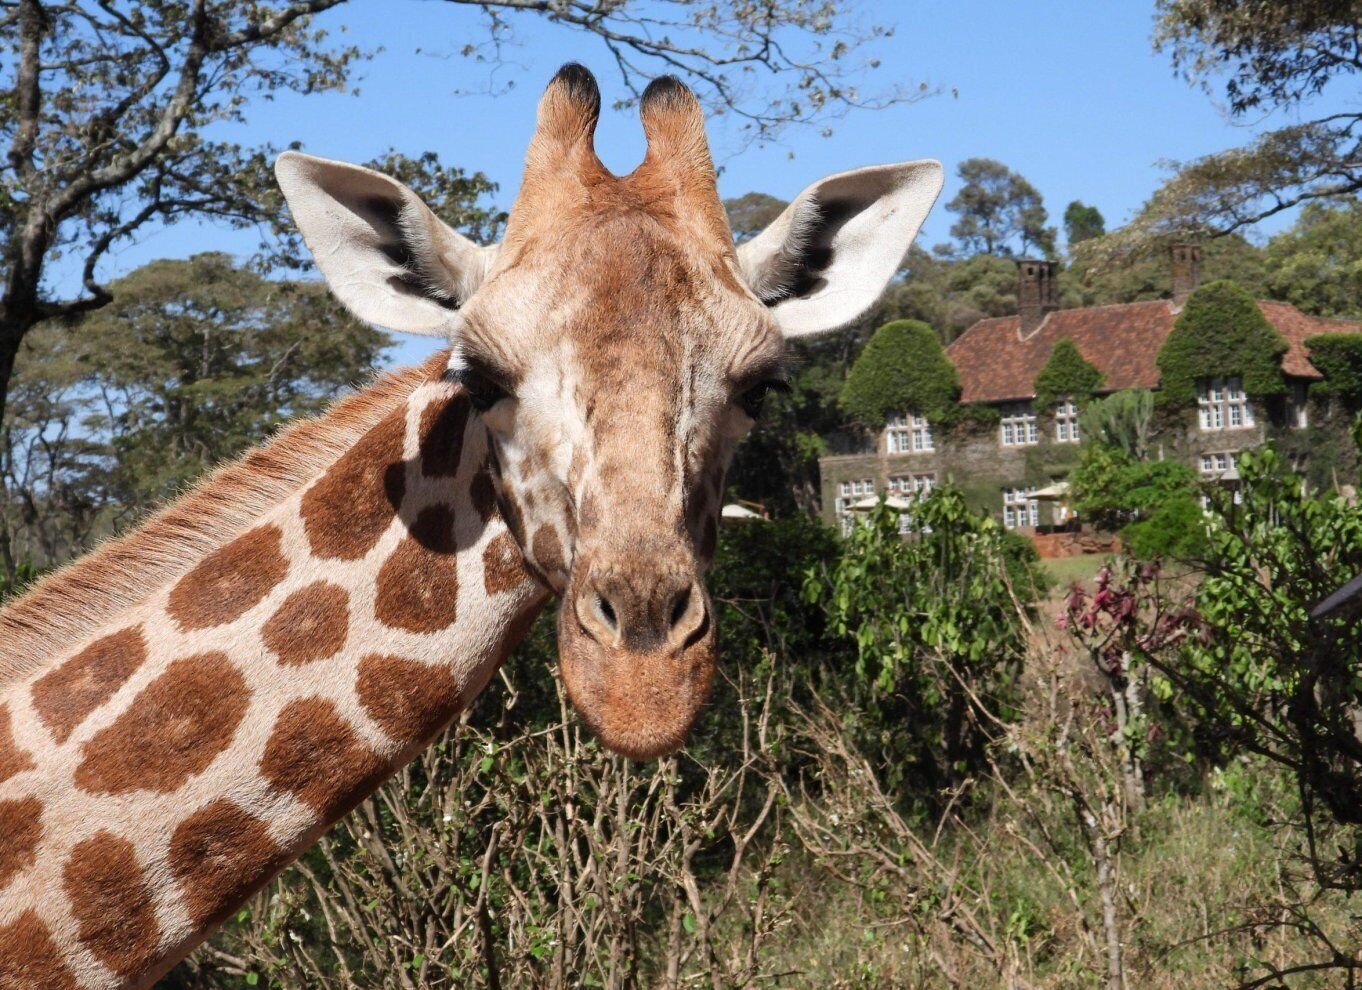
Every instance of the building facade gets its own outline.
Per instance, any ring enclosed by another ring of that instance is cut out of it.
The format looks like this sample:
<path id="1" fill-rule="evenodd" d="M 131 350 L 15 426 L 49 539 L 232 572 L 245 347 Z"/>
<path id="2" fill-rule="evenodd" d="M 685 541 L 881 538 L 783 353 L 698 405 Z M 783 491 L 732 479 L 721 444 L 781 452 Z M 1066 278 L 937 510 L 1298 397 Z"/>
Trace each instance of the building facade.
<path id="1" fill-rule="evenodd" d="M 960 487 L 973 507 L 990 512 L 1006 526 L 1028 532 L 1074 524 L 1063 500 L 1037 499 L 1036 494 L 1061 482 L 1076 463 L 1081 437 L 1079 401 L 1070 397 L 1047 409 L 1037 408 L 1034 382 L 1060 341 L 1071 340 L 1083 358 L 1104 375 L 1098 396 L 1124 389 L 1158 389 L 1157 357 L 1199 276 L 1200 248 L 1184 244 L 1172 248 L 1173 298 L 1070 310 L 1058 309 L 1057 268 L 1052 261 L 1019 260 L 1019 314 L 978 321 L 945 349 L 961 385 L 960 402 L 979 413 L 944 431 L 909 409 L 892 414 L 878 434 L 837 439 L 833 452 L 820 459 L 824 520 L 846 528 L 853 503 L 884 491 L 907 497 L 946 483 Z M 1288 392 L 1268 400 L 1251 399 L 1234 375 L 1198 380 L 1196 413 L 1164 419 L 1155 433 L 1150 456 L 1184 460 L 1209 481 L 1231 474 L 1237 454 L 1274 438 L 1290 439 L 1311 426 L 1310 384 L 1322 377 L 1310 362 L 1304 340 L 1324 333 L 1362 333 L 1362 323 L 1309 317 L 1287 303 L 1259 301 L 1259 309 L 1288 345 L 1281 364 Z"/>

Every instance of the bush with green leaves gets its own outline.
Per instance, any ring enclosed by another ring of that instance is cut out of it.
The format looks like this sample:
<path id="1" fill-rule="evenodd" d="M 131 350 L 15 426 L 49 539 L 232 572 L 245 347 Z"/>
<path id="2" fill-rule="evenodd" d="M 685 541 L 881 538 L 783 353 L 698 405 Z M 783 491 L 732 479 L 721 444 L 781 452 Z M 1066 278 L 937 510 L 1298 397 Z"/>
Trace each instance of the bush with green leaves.
<path id="1" fill-rule="evenodd" d="M 1154 393 L 1144 389 L 1124 389 L 1088 403 L 1080 409 L 1079 420 L 1081 435 L 1087 441 L 1117 448 L 1134 458 L 1143 458 L 1147 455 L 1154 422 Z"/>
<path id="2" fill-rule="evenodd" d="M 1199 502 L 1199 481 L 1192 469 L 1180 461 L 1145 461 L 1118 447 L 1090 441 L 1081 450 L 1079 464 L 1069 477 L 1072 505 L 1081 519 L 1107 531 L 1120 532 L 1130 552 L 1141 560 L 1157 557 L 1188 559 L 1199 557 L 1205 545 L 1205 521 Z"/>
<path id="3" fill-rule="evenodd" d="M 1258 396 L 1281 394 L 1286 388 L 1280 363 L 1288 344 L 1265 317 L 1250 293 L 1229 279 L 1204 284 L 1190 295 L 1156 359 L 1161 373 L 1159 399 L 1169 405 L 1188 405 L 1196 401 L 1198 379 L 1239 377 L 1247 394 Z"/>
<path id="4" fill-rule="evenodd" d="M 1030 542 L 1015 540 L 995 519 L 969 510 L 960 491 L 948 486 L 913 504 L 906 514 L 912 533 L 906 540 L 900 531 L 900 513 L 882 504 L 854 526 L 839 559 L 829 567 L 810 569 L 805 586 L 806 597 L 827 610 L 831 631 L 855 643 L 855 680 L 849 687 L 867 746 L 878 754 L 891 784 L 909 793 L 951 786 L 980 764 L 996 718 L 1004 715 L 1013 703 L 1026 644 L 1022 606 L 1034 601 L 1043 585 Z"/>
<path id="5" fill-rule="evenodd" d="M 1065 399 L 1082 400 L 1090 397 L 1101 385 L 1104 379 L 1102 372 L 1082 356 L 1073 340 L 1066 338 L 1057 341 L 1045 366 L 1038 374 L 1034 383 L 1036 408 L 1048 409 Z"/>
<path id="6" fill-rule="evenodd" d="M 1315 384 L 1312 389 L 1320 394 L 1334 396 L 1350 404 L 1362 403 L 1362 333 L 1343 333 L 1313 336 L 1304 340 L 1312 364 L 1324 376 L 1324 380 Z"/>
<path id="7" fill-rule="evenodd" d="M 914 413 L 938 421 L 948 420 L 953 415 L 960 390 L 957 374 L 932 328 L 918 320 L 899 320 L 882 325 L 870 339 L 851 369 L 841 394 L 841 406 L 864 426 L 879 430 L 891 413 Z"/>

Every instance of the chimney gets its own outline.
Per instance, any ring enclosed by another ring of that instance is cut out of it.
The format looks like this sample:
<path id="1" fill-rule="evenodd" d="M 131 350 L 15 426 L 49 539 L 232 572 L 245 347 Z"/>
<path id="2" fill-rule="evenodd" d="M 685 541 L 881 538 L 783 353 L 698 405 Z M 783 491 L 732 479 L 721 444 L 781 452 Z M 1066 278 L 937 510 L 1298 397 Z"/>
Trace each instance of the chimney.
<path id="1" fill-rule="evenodd" d="M 1026 338 L 1036 331 L 1049 313 L 1059 308 L 1058 299 L 1057 263 L 1045 260 L 1021 259 L 1017 261 L 1019 277 L 1018 295 L 1021 337 Z"/>
<path id="2" fill-rule="evenodd" d="M 1199 284 L 1202 255 L 1201 245 L 1197 243 L 1178 242 L 1171 245 L 1170 252 L 1170 262 L 1172 281 L 1172 303 L 1180 308 Z"/>

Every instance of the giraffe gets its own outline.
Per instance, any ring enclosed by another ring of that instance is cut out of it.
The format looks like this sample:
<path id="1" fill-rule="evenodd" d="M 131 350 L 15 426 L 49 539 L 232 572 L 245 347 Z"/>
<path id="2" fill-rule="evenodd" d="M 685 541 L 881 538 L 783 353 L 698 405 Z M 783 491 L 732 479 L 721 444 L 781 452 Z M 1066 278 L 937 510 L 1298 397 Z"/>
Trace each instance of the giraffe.
<path id="1" fill-rule="evenodd" d="M 648 149 L 636 171 L 616 178 L 592 149 L 600 94 L 586 69 L 563 67 L 542 96 L 521 187 L 500 245 L 479 247 L 444 225 L 408 188 L 372 170 L 289 152 L 275 169 L 295 220 L 332 292 L 359 317 L 390 328 L 445 337 L 450 347 L 420 367 L 391 375 L 230 464 L 131 534 L 47 579 L 0 615 L 0 990 L 148 987 L 273 875 L 428 742 L 475 697 L 548 600 L 557 595 L 560 670 L 572 704 L 608 748 L 642 760 L 681 746 L 709 691 L 718 648 L 703 572 L 713 554 L 723 477 L 734 443 L 752 427 L 765 394 L 782 383 L 785 338 L 835 329 L 863 313 L 894 274 L 942 184 L 937 162 L 914 162 L 842 172 L 806 189 L 764 233 L 736 248 L 720 205 L 698 102 L 676 79 L 654 81 L 639 103 Z"/>

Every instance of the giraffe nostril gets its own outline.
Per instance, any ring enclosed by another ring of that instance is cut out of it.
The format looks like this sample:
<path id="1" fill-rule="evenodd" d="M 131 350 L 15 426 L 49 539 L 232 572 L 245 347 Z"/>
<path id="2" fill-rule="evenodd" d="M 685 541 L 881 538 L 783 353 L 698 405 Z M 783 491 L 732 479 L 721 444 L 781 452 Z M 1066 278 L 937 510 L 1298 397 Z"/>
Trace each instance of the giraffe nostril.
<path id="1" fill-rule="evenodd" d="M 676 597 L 673 603 L 669 618 L 669 623 L 670 627 L 675 628 L 681 621 L 684 617 L 690 601 L 690 596 L 691 592 L 689 586 L 680 592 Z"/>
<path id="2" fill-rule="evenodd" d="M 614 609 L 610 603 L 604 596 L 597 594 L 596 599 L 597 610 L 601 617 L 612 632 L 617 630 L 618 623 L 616 614 Z"/>

